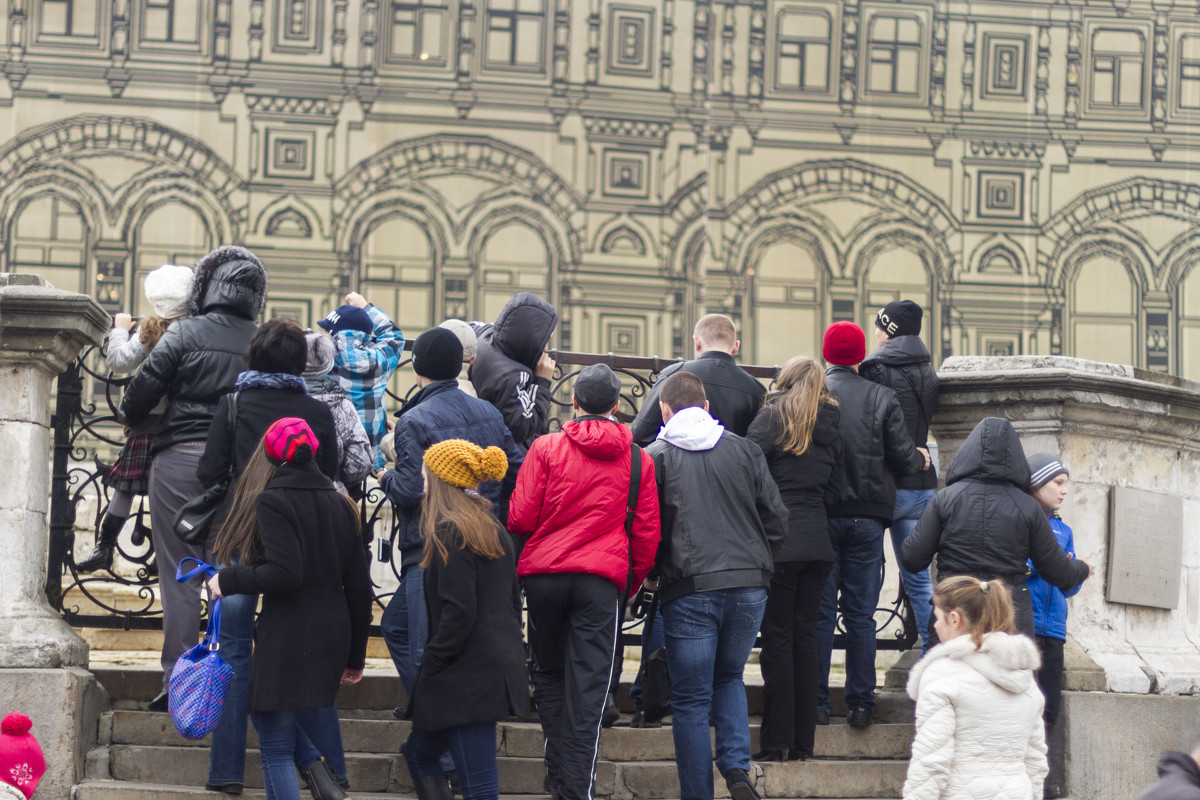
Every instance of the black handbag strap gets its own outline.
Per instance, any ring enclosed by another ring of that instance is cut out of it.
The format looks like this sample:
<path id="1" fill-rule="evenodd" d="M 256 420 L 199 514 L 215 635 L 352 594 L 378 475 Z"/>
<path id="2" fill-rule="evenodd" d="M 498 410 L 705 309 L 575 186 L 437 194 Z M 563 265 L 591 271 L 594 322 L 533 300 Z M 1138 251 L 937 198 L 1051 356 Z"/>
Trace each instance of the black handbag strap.
<path id="1" fill-rule="evenodd" d="M 628 564 L 629 568 L 626 585 L 625 598 L 637 588 L 633 586 L 633 551 L 632 532 L 639 492 L 642 455 L 642 451 L 638 444 L 632 442 L 631 449 L 631 474 L 625 521 L 625 530 L 627 538 L 628 552 Z"/>
<path id="2" fill-rule="evenodd" d="M 229 473 L 228 480 L 232 481 L 233 477 L 236 473 L 235 463 L 236 429 L 238 410 L 238 397 L 241 391 L 236 391 L 229 394 L 229 407 L 227 415 L 227 426 L 229 442 Z"/>

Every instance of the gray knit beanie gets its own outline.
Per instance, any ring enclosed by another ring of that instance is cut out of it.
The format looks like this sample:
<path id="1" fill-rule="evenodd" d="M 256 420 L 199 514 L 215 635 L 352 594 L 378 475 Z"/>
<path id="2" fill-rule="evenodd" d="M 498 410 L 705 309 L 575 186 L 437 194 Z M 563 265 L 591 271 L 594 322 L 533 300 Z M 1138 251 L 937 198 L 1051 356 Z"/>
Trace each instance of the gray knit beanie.
<path id="1" fill-rule="evenodd" d="M 323 332 L 315 331 L 306 334 L 307 353 L 308 351 L 306 366 L 301 377 L 315 379 L 323 377 L 332 369 L 336 352 L 336 346 L 331 337 Z"/>
<path id="2" fill-rule="evenodd" d="M 1069 471 L 1057 456 L 1045 453 L 1036 453 L 1027 458 L 1031 476 L 1030 483 L 1030 490 L 1037 490 L 1048 483 L 1060 474 L 1069 475 Z"/>

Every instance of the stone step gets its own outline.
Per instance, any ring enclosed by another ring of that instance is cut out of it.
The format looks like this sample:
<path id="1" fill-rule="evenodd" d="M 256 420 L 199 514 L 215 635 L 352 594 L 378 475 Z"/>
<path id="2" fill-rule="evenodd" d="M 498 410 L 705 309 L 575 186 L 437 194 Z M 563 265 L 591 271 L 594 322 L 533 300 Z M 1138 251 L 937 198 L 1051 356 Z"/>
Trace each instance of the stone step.
<path id="1" fill-rule="evenodd" d="M 862 730 L 850 728 L 838 719 L 832 725 L 817 727 L 816 751 L 821 757 L 838 758 L 907 759 L 914 728 L 908 723 L 879 723 Z M 206 747 L 210 740 L 187 740 L 178 736 L 168 714 L 119 710 L 105 714 L 101 721 L 101 742 L 105 744 L 193 748 Z M 602 731 L 601 759 L 622 762 L 674 760 L 672 729 L 667 726 L 637 729 L 621 726 Z M 398 752 L 399 744 L 407 738 L 411 723 L 392 719 L 342 719 L 341 726 L 344 750 L 348 753 L 393 755 Z M 544 751 L 544 736 L 537 722 L 501 722 L 497 729 L 497 752 L 502 755 L 526 758 L 541 758 Z M 759 748 L 759 724 L 753 719 L 750 726 L 752 751 Z M 247 740 L 250 747 L 257 747 L 257 733 L 250 726 Z"/>
<path id="2" fill-rule="evenodd" d="M 777 798 L 806 797 L 831 797 L 889 798 L 899 796 L 907 768 L 905 761 L 870 759 L 848 760 L 815 760 L 804 762 L 753 764 L 755 785 L 763 796 Z M 90 773 L 88 777 L 144 784 L 150 783 L 202 787 L 207 777 L 208 752 L 199 748 L 113 745 L 108 748 L 108 775 Z M 678 797 L 680 791 L 674 761 L 611 762 L 603 760 L 596 765 L 596 796 L 655 800 Z M 401 793 L 412 787 L 402 756 L 347 754 L 347 775 L 354 794 Z M 545 770 L 541 758 L 496 757 L 502 794 L 541 794 Z M 258 750 L 247 751 L 246 785 L 251 788 L 263 788 Z M 718 797 L 727 797 L 723 781 L 715 776 Z"/>
<path id="3" fill-rule="evenodd" d="M 159 669 L 138 666 L 96 665 L 91 669 L 109 695 L 111 708 L 129 710 L 140 709 L 161 690 L 162 673 Z M 400 681 L 393 671 L 367 671 L 358 684 L 339 687 L 338 704 L 343 715 L 357 715 L 362 712 L 378 712 L 381 717 L 396 707 L 406 705 L 406 696 Z M 879 722 L 894 723 L 913 722 L 913 704 L 902 691 L 884 691 L 878 695 L 875 718 Z M 760 681 L 748 680 L 746 688 L 748 709 L 751 716 L 762 716 L 763 688 Z M 845 716 L 846 711 L 842 686 L 831 686 L 830 691 L 833 716 Z M 629 695 L 630 680 L 623 679 L 618 694 L 618 703 L 623 713 L 632 714 L 634 707 Z"/>
<path id="4" fill-rule="evenodd" d="M 197 787 L 132 782 L 113 780 L 88 780 L 75 787 L 74 800 L 170 800 L 214 800 L 214 794 Z M 414 800 L 415 793 L 365 793 L 355 792 L 354 796 L 364 796 L 376 800 Z M 505 800 L 544 800 L 548 795 L 526 795 L 504 794 Z M 266 797 L 262 789 L 247 789 L 242 796 L 253 798 Z M 865 798 L 839 798 L 836 800 L 868 800 Z"/>

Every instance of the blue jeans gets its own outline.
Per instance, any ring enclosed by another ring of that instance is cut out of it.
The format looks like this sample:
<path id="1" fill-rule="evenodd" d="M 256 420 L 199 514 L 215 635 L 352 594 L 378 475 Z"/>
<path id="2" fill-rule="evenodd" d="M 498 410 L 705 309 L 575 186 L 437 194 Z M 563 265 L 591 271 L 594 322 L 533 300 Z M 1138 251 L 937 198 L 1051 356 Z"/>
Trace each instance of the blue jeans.
<path id="1" fill-rule="evenodd" d="M 446 774 L 440 761 L 447 750 L 451 755 L 461 788 L 463 800 L 494 800 L 499 797 L 499 788 L 496 755 L 496 723 L 479 723 L 434 731 L 412 730 L 405 746 L 405 758 L 413 780 L 423 776 Z"/>
<path id="2" fill-rule="evenodd" d="M 222 657 L 234 670 L 217 726 L 214 730 L 210 750 L 209 785 L 223 785 L 244 782 L 247 726 L 247 697 L 257 595 L 239 594 L 225 597 L 222 601 L 222 615 L 220 637 L 220 650 Z M 337 709 L 336 705 L 325 708 L 306 709 L 299 712 L 303 741 L 298 751 L 308 761 L 297 767 L 306 767 L 323 754 L 338 781 L 346 782 L 346 770 Z"/>
<path id="3" fill-rule="evenodd" d="M 300 721 L 304 715 L 318 709 L 300 709 L 296 710 L 262 711 L 251 713 L 250 717 L 258 733 L 264 783 L 268 800 L 299 800 L 299 785 L 296 767 L 309 767 L 321 757 L 301 730 Z"/>
<path id="4" fill-rule="evenodd" d="M 710 710 L 716 729 L 716 765 L 723 776 L 732 768 L 750 769 L 750 736 L 743 670 L 754 644 L 766 606 L 767 589 L 746 587 L 685 595 L 662 606 L 668 666 L 672 683 L 672 729 L 682 800 L 710 800 L 714 797 L 712 748 L 709 731 Z"/>
<path id="5" fill-rule="evenodd" d="M 238 594 L 225 597 L 222 601 L 220 640 L 220 656 L 233 670 L 233 676 L 227 691 L 219 720 L 211 741 L 208 784 L 221 785 L 244 782 L 247 724 L 247 698 L 257 595 Z"/>
<path id="6" fill-rule="evenodd" d="M 845 699 L 848 707 L 874 708 L 876 637 L 874 614 L 877 608 L 882 581 L 884 523 L 874 518 L 829 517 L 828 529 L 835 554 L 835 560 L 822 596 L 817 632 L 820 663 L 817 708 L 826 711 L 830 709 L 829 674 L 839 599 L 846 639 L 846 668 Z"/>
<path id="7" fill-rule="evenodd" d="M 661 604 L 656 610 L 651 632 L 648 637 L 645 632 L 645 623 L 643 623 L 643 630 L 641 638 L 642 644 L 642 660 L 665 645 L 665 635 Z M 642 673 L 640 669 L 630 689 L 630 696 L 636 710 L 642 711 Z"/>
<path id="8" fill-rule="evenodd" d="M 381 629 L 383 637 L 408 697 L 412 696 L 424 648 L 428 638 L 428 620 L 423 577 L 426 571 L 423 567 L 412 565 L 405 569 L 400 582 L 381 618 Z M 442 757 L 443 769 L 453 769 L 451 756 L 447 754 Z"/>
<path id="9" fill-rule="evenodd" d="M 902 544 L 915 528 L 927 503 L 935 494 L 935 490 L 909 490 L 899 489 L 897 493 L 893 522 L 890 531 L 904 590 L 908 598 L 921 639 L 923 654 L 931 647 L 930 634 L 930 624 L 932 605 L 932 586 L 928 568 L 915 573 L 905 570 L 899 562 Z"/>
<path id="10" fill-rule="evenodd" d="M 418 671 L 423 650 L 428 637 L 428 624 L 423 583 L 424 568 L 414 565 L 404 570 L 401 580 L 381 618 L 381 631 L 406 693 L 411 697 Z"/>

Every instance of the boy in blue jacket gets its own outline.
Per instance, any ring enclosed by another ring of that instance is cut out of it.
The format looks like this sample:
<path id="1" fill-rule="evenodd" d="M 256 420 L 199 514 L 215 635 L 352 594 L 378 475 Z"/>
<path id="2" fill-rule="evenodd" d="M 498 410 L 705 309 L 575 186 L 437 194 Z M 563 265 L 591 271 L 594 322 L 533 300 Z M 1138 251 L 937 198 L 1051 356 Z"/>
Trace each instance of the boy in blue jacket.
<path id="1" fill-rule="evenodd" d="M 1064 666 L 1064 649 L 1068 609 L 1066 599 L 1078 593 L 1080 585 L 1066 592 L 1046 582 L 1030 561 L 1028 567 L 1027 586 L 1032 602 L 1035 625 L 1036 640 L 1043 657 L 1042 667 L 1035 675 L 1045 697 L 1044 717 L 1047 743 L 1051 743 L 1051 732 L 1060 708 Z M 1068 493 L 1069 470 L 1055 455 L 1038 453 L 1027 458 L 1030 471 L 1030 492 L 1046 512 L 1052 530 L 1068 557 L 1075 558 L 1075 552 L 1072 529 L 1061 519 L 1059 511 Z M 1044 794 L 1046 798 L 1059 797 L 1062 791 L 1056 784 L 1047 783 Z M 1057 754 L 1049 752 L 1052 763 Z"/>

